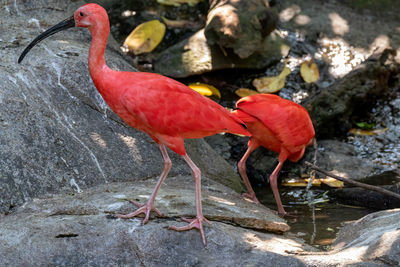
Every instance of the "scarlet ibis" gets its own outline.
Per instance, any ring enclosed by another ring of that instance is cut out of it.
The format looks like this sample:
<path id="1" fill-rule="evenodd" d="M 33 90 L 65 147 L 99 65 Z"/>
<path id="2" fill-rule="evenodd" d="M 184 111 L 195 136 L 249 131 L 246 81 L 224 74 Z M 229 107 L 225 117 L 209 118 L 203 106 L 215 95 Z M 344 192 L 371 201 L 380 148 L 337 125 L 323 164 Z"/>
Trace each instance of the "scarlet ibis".
<path id="1" fill-rule="evenodd" d="M 314 127 L 307 111 L 301 106 L 293 102 L 272 94 L 259 94 L 245 97 L 237 101 L 236 106 L 237 110 L 231 112 L 246 124 L 248 130 L 252 135 L 248 143 L 248 148 L 244 155 L 238 164 L 238 170 L 246 186 L 248 193 L 243 196 L 251 198 L 254 202 L 259 203 L 249 181 L 246 171 L 246 162 L 250 154 L 257 148 L 261 146 L 273 151 L 279 153 L 279 162 L 275 169 L 270 176 L 270 183 L 278 208 L 278 214 L 283 215 L 286 213 L 282 205 L 277 185 L 277 178 L 284 162 L 288 159 L 291 161 L 296 162 L 303 156 L 306 146 L 310 145 L 315 135 Z"/>
<path id="2" fill-rule="evenodd" d="M 108 35 L 110 30 L 108 15 L 104 8 L 96 4 L 86 4 L 77 9 L 71 17 L 48 29 L 33 40 L 22 53 L 18 60 L 19 64 L 32 47 L 45 38 L 59 31 L 73 27 L 79 27 L 88 28 L 92 37 L 89 53 L 88 63 L 90 75 L 95 86 L 111 109 L 125 122 L 129 125 L 148 134 L 158 145 L 163 157 L 164 167 L 155 188 L 147 201 L 144 205 L 131 201 L 140 208 L 127 215 L 117 215 L 121 218 L 131 218 L 144 212 L 143 224 L 147 222 L 151 211 L 161 214 L 154 204 L 157 192 L 167 175 L 172 165 L 166 147 L 182 156 L 191 169 L 194 177 L 195 183 L 196 217 L 190 220 L 182 218 L 190 224 L 182 227 L 170 226 L 170 229 L 181 231 L 195 228 L 199 229 L 204 244 L 206 243 L 203 228 L 203 221 L 207 221 L 202 212 L 201 199 L 201 171 L 192 161 L 185 151 L 184 138 L 200 138 L 222 132 L 238 133 L 249 136 L 250 135 L 245 129 L 242 122 L 221 106 L 196 92 L 183 84 L 167 77 L 153 73 L 135 72 L 123 72 L 112 70 L 106 65 L 104 57 Z"/>

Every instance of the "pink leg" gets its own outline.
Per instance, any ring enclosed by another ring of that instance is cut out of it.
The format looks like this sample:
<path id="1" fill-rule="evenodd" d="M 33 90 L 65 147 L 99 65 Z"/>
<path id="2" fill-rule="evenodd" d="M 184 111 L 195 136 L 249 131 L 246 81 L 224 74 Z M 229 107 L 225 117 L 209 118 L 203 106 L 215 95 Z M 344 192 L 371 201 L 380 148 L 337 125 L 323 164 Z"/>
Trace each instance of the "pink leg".
<path id="1" fill-rule="evenodd" d="M 241 160 L 239 161 L 238 166 L 238 170 L 245 184 L 248 193 L 241 194 L 245 197 L 252 199 L 255 203 L 259 204 L 260 203 L 256 196 L 255 192 L 253 190 L 248 178 L 246 170 L 246 162 L 251 153 L 256 149 L 259 145 L 251 139 L 249 142 L 248 148 Z"/>
<path id="2" fill-rule="evenodd" d="M 195 228 L 199 229 L 199 230 L 201 234 L 204 245 L 206 245 L 206 241 L 203 228 L 203 221 L 204 221 L 208 223 L 210 222 L 204 217 L 202 212 L 201 195 L 201 174 L 200 170 L 192 161 L 186 153 L 183 157 L 192 170 L 193 175 L 195 180 L 195 188 L 196 192 L 195 196 L 196 202 L 196 218 L 191 220 L 190 219 L 182 218 L 182 219 L 190 224 L 187 225 L 182 227 L 170 226 L 169 225 L 169 229 L 180 231 L 191 230 L 189 229 Z"/>
<path id="3" fill-rule="evenodd" d="M 155 188 L 149 198 L 145 205 L 140 204 L 132 200 L 130 202 L 139 207 L 137 210 L 131 213 L 125 215 L 119 214 L 116 215 L 119 216 L 117 217 L 126 219 L 127 218 L 131 218 L 136 216 L 141 213 L 145 213 L 145 218 L 144 218 L 142 223 L 145 224 L 149 219 L 150 214 L 151 210 L 154 210 L 158 215 L 162 216 L 161 212 L 154 206 L 154 202 L 158 191 L 170 170 L 172 165 L 172 163 L 170 159 L 166 150 L 165 145 L 161 144 L 159 146 L 163 157 L 164 163 L 164 168 L 157 183 Z"/>
<path id="4" fill-rule="evenodd" d="M 273 172 L 270 176 L 270 185 L 272 190 L 277 204 L 278 210 L 278 214 L 281 216 L 285 215 L 286 213 L 283 207 L 280 197 L 277 185 L 277 181 L 278 175 L 283 165 L 284 161 L 279 161 L 279 163 Z"/>

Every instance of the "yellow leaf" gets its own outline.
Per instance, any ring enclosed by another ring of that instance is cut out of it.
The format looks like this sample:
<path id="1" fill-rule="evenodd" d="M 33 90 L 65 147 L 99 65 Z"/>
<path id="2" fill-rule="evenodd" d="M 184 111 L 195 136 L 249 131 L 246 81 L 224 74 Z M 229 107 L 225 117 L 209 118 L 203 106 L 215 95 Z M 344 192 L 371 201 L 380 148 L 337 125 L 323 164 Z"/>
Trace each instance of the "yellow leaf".
<path id="1" fill-rule="evenodd" d="M 249 89 L 245 88 L 240 88 L 236 90 L 235 93 L 237 95 L 240 97 L 244 97 L 252 95 L 259 94 L 259 92 Z"/>
<path id="2" fill-rule="evenodd" d="M 127 46 L 130 51 L 137 55 L 143 53 L 150 52 L 156 48 L 163 38 L 166 30 L 166 28 L 164 24 L 157 20 L 153 20 L 141 24 L 136 27 L 129 35 L 124 42 L 124 46 Z"/>
<path id="3" fill-rule="evenodd" d="M 179 6 L 183 4 L 187 4 L 191 6 L 193 6 L 202 1 L 204 0 L 158 0 L 156 1 L 160 4 L 168 5 Z"/>
<path id="4" fill-rule="evenodd" d="M 284 87 L 286 80 L 286 78 L 291 72 L 289 68 L 285 66 L 282 71 L 278 76 L 266 77 L 257 78 L 253 80 L 253 86 L 255 86 L 258 92 L 263 93 L 273 93 L 278 91 Z"/>
<path id="5" fill-rule="evenodd" d="M 333 178 L 323 178 L 325 179 L 320 179 L 322 182 L 323 183 L 331 187 L 340 188 L 342 188 L 344 183 L 343 182 Z"/>
<path id="6" fill-rule="evenodd" d="M 189 85 L 190 88 L 196 91 L 202 95 L 205 96 L 212 98 L 220 99 L 221 97 L 220 91 L 216 88 L 214 86 L 202 83 L 194 83 Z"/>
<path id="7" fill-rule="evenodd" d="M 317 65 L 311 60 L 309 61 L 304 61 L 300 66 L 300 73 L 302 77 L 305 82 L 310 83 L 316 82 L 319 78 L 319 70 Z"/>
<path id="8" fill-rule="evenodd" d="M 309 179 L 299 179 L 291 178 L 293 179 L 288 179 L 283 181 L 282 184 L 283 186 L 300 187 L 306 187 L 308 184 Z M 312 184 L 312 186 L 320 186 L 321 184 L 321 180 L 319 179 L 313 179 Z"/>
<path id="9" fill-rule="evenodd" d="M 351 128 L 348 132 L 357 135 L 361 135 L 368 136 L 377 135 L 386 132 L 389 128 L 378 129 L 370 130 L 356 129 L 358 128 Z"/>

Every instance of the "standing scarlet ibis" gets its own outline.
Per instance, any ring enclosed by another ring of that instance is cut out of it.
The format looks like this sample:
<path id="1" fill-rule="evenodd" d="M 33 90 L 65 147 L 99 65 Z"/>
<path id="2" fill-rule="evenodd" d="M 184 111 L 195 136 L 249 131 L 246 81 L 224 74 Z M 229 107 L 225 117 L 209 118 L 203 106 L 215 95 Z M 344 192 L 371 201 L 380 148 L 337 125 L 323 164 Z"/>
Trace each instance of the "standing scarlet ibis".
<path id="1" fill-rule="evenodd" d="M 306 146 L 310 145 L 315 135 L 314 127 L 307 111 L 301 106 L 293 102 L 271 94 L 258 94 L 239 99 L 236 104 L 237 110 L 231 112 L 246 124 L 248 130 L 252 135 L 248 143 L 248 148 L 243 157 L 238 164 L 238 170 L 247 188 L 248 194 L 243 195 L 250 198 L 255 202 L 259 203 L 246 174 L 246 161 L 252 151 L 261 146 L 273 151 L 279 153 L 279 162 L 277 166 L 270 176 L 270 183 L 278 208 L 278 214 L 283 215 L 286 213 L 282 205 L 277 186 L 277 180 L 279 172 L 286 159 L 296 162 L 303 156 Z"/>
<path id="2" fill-rule="evenodd" d="M 142 213 L 146 214 L 142 224 L 148 221 L 151 210 L 161 215 L 159 210 L 154 206 L 155 197 L 162 183 L 166 177 L 172 165 L 166 149 L 166 146 L 183 157 L 192 170 L 195 181 L 196 219 L 183 219 L 190 224 L 180 227 L 170 226 L 170 229 L 181 231 L 196 228 L 201 232 L 202 240 L 205 245 L 205 237 L 203 229 L 203 221 L 207 221 L 202 213 L 201 198 L 201 173 L 199 168 L 194 164 L 185 151 L 184 138 L 200 138 L 222 132 L 237 133 L 250 136 L 240 121 L 221 106 L 196 92 L 188 87 L 174 80 L 158 74 L 139 72 L 123 72 L 112 70 L 106 65 L 104 57 L 108 35 L 110 30 L 108 15 L 104 8 L 96 4 L 87 4 L 77 9 L 72 16 L 47 30 L 32 41 L 23 52 L 18 60 L 19 64 L 32 47 L 45 38 L 55 33 L 68 28 L 75 27 L 88 28 L 92 37 L 88 61 L 90 75 L 95 86 L 111 109 L 125 122 L 129 125 L 148 134 L 159 146 L 163 157 L 164 167 L 154 190 L 146 203 L 142 205 L 132 201 L 135 205 L 139 206 L 138 210 L 126 215 L 117 215 L 121 218 L 130 218 Z"/>

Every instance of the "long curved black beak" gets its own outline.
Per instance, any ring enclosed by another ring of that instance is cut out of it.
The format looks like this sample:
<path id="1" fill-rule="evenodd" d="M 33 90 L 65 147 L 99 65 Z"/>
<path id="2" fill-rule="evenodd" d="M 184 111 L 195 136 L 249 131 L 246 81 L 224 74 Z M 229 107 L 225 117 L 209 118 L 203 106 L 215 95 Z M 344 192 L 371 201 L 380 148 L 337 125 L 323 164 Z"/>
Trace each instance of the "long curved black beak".
<path id="1" fill-rule="evenodd" d="M 74 16 L 71 16 L 71 17 L 67 19 L 62 21 L 56 25 L 50 28 L 35 38 L 24 50 L 20 56 L 17 63 L 21 63 L 24 58 L 29 51 L 38 43 L 42 40 L 58 32 L 75 26 L 75 23 Z"/>

